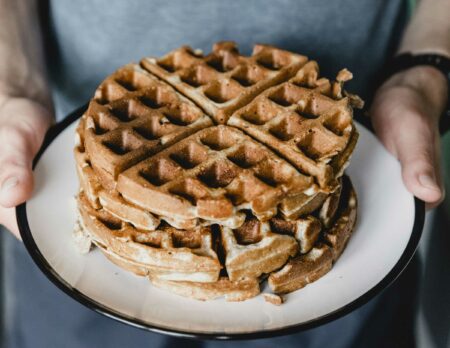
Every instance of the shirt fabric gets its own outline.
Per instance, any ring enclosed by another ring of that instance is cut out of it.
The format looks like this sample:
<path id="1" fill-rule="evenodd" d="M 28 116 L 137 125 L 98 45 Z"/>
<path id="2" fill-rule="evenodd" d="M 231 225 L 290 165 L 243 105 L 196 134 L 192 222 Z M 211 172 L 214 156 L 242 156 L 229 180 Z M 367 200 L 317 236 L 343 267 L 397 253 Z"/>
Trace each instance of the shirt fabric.
<path id="1" fill-rule="evenodd" d="M 100 81 L 120 66 L 148 55 L 160 56 L 184 44 L 209 52 L 214 41 L 232 40 L 237 42 L 242 53 L 250 54 L 253 43 L 266 43 L 303 54 L 319 62 L 323 75 L 332 78 L 344 66 L 354 73 L 355 79 L 347 84 L 347 89 L 370 101 L 377 72 L 395 47 L 405 20 L 405 3 L 400 0 L 336 0 L 332 1 L 282 0 L 216 0 L 86 1 L 53 0 L 44 7 L 44 26 L 48 67 L 58 120 L 89 100 Z M 116 322 L 85 308 L 64 294 L 48 281 L 33 263 L 22 245 L 3 232 L 2 236 L 3 318 L 3 342 L 7 348 L 44 347 L 169 347 L 181 345 L 185 347 L 217 347 L 234 345 L 229 342 L 199 342 L 172 338 L 139 330 Z M 285 347 L 361 347 L 378 346 L 382 339 L 392 342 L 396 339 L 410 348 L 409 338 L 396 328 L 395 322 L 399 323 L 400 303 L 412 300 L 412 293 L 400 300 L 394 287 L 361 308 L 342 318 L 324 326 L 299 334 L 279 338 L 236 343 L 240 347 L 271 347 L 281 345 Z M 403 327 L 407 331 L 408 327 L 405 320 Z"/>
<path id="2" fill-rule="evenodd" d="M 209 52 L 213 43 L 222 40 L 232 40 L 238 43 L 242 53 L 249 54 L 254 43 L 264 43 L 298 52 L 318 61 L 324 76 L 334 77 L 339 70 L 346 66 L 356 77 L 346 85 L 347 89 L 368 100 L 373 92 L 375 78 L 386 57 L 395 49 L 406 15 L 406 5 L 400 0 L 381 1 L 359 0 L 310 1 L 306 0 L 232 0 L 228 1 L 214 0 L 155 0 L 115 1 L 99 0 L 93 1 L 81 0 L 77 1 L 59 0 L 50 2 L 48 10 L 48 59 L 58 119 L 62 118 L 70 111 L 88 101 L 96 87 L 103 79 L 117 68 L 131 61 L 136 61 L 145 56 L 160 56 L 182 45 L 188 45 Z"/>

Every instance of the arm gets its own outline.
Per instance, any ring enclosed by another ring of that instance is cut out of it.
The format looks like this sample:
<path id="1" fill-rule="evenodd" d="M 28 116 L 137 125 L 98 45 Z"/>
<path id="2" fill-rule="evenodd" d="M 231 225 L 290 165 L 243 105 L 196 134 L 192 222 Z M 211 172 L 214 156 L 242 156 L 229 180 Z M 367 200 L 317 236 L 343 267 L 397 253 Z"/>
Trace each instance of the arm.
<path id="1" fill-rule="evenodd" d="M 0 95 L 0 140 L 2 148 L 0 155 L 0 224 L 4 225 L 18 236 L 13 207 L 27 199 L 31 194 L 33 187 L 33 180 L 31 168 L 32 161 L 42 142 L 46 131 L 52 122 L 51 100 L 45 76 L 45 69 L 40 30 L 37 15 L 36 2 L 32 0 L 0 0 L 0 22 L 2 26 L 0 33 Z"/>
<path id="2" fill-rule="evenodd" d="M 384 82 L 375 95 L 370 112 L 375 131 L 388 150 L 398 158 L 401 164 L 403 179 L 408 190 L 432 206 L 437 204 L 443 199 L 444 193 L 440 170 L 440 143 L 438 127 L 439 119 L 446 106 L 447 96 L 447 83 L 443 74 L 437 69 L 427 66 L 418 66 L 413 68 L 397 73 Z M 447 18 L 450 11 L 450 0 L 421 0 L 405 32 L 398 52 L 425 53 L 438 53 L 450 57 L 450 23 Z"/>
<path id="3" fill-rule="evenodd" d="M 0 0 L 0 23 L 2 23 L 2 29 L 0 32 L 0 58 L 2 62 L 0 66 L 0 105 L 2 105 L 7 97 L 25 97 L 33 100 L 49 108 L 51 105 L 51 101 L 45 76 L 45 68 L 42 47 L 42 41 L 37 13 L 37 8 L 35 0 Z"/>
<path id="4" fill-rule="evenodd" d="M 450 56 L 450 23 L 449 19 L 450 9 L 450 0 L 421 0 L 418 5 L 416 11 L 405 32 L 399 48 L 399 53 L 408 52 L 420 53 L 423 52 L 432 52 Z"/>

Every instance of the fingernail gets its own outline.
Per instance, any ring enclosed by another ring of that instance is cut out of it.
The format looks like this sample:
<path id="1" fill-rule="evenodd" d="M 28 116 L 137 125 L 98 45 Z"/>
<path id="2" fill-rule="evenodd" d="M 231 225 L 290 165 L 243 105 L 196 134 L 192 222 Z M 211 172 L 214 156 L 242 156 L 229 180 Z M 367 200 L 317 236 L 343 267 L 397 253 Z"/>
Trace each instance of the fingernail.
<path id="1" fill-rule="evenodd" d="M 5 192 L 16 186 L 19 182 L 18 178 L 16 177 L 9 177 L 9 178 L 5 180 L 2 184 L 1 189 L 2 192 Z"/>
<path id="2" fill-rule="evenodd" d="M 440 191 L 439 187 L 438 187 L 434 178 L 430 175 L 426 174 L 423 174 L 419 176 L 419 181 L 422 186 L 428 189 L 431 189 L 436 191 Z"/>

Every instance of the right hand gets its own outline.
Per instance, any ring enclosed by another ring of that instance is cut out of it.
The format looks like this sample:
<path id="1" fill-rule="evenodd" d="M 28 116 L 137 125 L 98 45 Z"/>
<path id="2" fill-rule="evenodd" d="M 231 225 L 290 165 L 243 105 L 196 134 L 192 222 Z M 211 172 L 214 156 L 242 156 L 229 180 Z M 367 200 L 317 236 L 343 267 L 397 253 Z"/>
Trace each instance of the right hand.
<path id="1" fill-rule="evenodd" d="M 15 217 L 15 207 L 31 197 L 33 189 L 32 161 L 42 144 L 45 135 L 53 120 L 51 111 L 39 103 L 25 98 L 0 97 L 0 211 L 0 225 L 4 225 L 20 240 L 20 236 Z"/>

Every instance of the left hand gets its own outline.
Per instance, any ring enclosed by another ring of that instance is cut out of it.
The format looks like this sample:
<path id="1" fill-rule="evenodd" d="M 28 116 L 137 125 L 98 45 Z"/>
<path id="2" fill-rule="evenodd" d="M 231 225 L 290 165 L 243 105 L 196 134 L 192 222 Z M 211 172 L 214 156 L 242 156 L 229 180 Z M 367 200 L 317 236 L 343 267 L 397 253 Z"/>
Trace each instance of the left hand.
<path id="1" fill-rule="evenodd" d="M 441 176 L 440 165 L 440 137 L 438 127 L 440 117 L 445 108 L 447 99 L 447 82 L 442 73 L 433 67 L 425 66 L 418 66 L 398 73 L 389 78 L 378 90 L 374 98 L 370 111 L 371 119 L 376 133 L 384 145 L 400 162 L 402 170 L 402 175 L 405 185 L 410 192 L 427 203 L 427 208 L 434 207 L 444 199 L 444 189 Z"/>
<path id="2" fill-rule="evenodd" d="M 23 98 L 3 97 L 0 94 L 0 140 L 2 143 L 0 153 L 0 225 L 4 225 L 10 231 L 20 240 L 20 236 L 16 221 L 15 210 L 16 206 L 31 197 L 33 189 L 33 181 L 32 162 L 43 141 L 47 130 L 50 126 L 52 122 L 52 114 L 48 107 L 41 104 L 30 99 Z"/>

